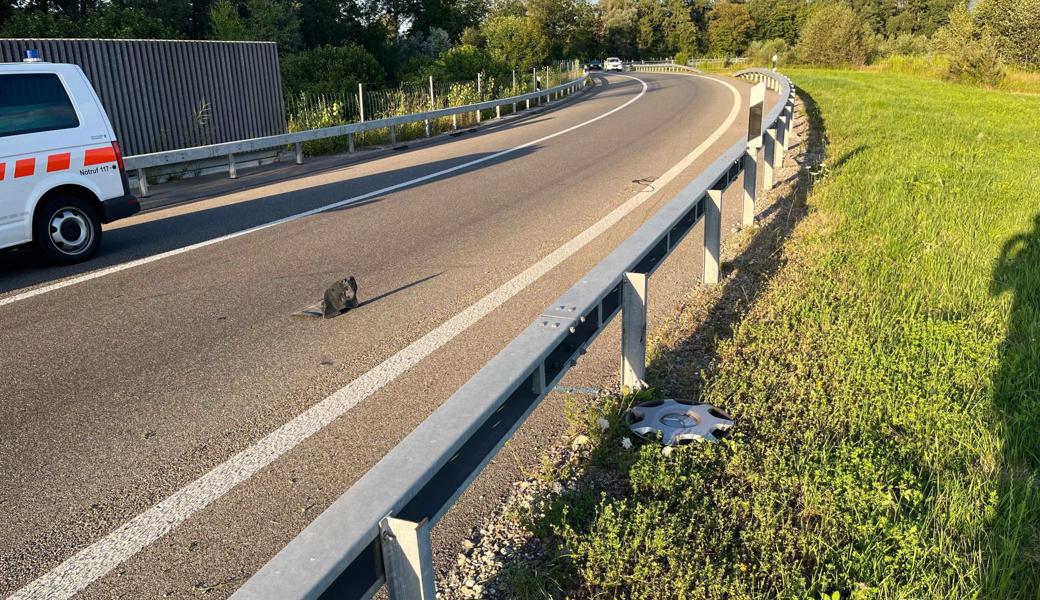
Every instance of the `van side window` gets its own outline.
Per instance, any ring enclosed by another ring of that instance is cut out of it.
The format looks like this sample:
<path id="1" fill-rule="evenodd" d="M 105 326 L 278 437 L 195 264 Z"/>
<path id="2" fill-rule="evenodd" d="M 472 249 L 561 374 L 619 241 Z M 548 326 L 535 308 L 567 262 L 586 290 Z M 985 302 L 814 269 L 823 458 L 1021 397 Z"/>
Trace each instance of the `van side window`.
<path id="1" fill-rule="evenodd" d="M 79 121 L 72 103 L 58 76 L 54 74 L 0 74 L 0 137 L 73 128 L 79 127 Z"/>

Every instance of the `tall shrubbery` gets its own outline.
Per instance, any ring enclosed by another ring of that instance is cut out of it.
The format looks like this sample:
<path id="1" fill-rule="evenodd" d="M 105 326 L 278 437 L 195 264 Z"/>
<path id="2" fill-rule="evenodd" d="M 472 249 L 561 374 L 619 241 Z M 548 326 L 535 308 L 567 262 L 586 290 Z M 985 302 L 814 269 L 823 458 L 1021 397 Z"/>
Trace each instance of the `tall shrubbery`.
<path id="1" fill-rule="evenodd" d="M 874 52 L 875 35 L 865 20 L 845 4 L 831 4 L 816 10 L 808 19 L 803 29 L 796 50 L 799 60 L 808 64 L 833 66 L 844 65 L 865 65 Z"/>

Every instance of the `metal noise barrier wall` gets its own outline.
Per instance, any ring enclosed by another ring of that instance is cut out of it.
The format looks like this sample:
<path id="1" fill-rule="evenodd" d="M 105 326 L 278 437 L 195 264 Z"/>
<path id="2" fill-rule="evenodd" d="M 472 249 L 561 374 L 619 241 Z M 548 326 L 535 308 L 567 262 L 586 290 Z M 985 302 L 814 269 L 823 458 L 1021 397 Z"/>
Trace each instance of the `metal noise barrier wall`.
<path id="1" fill-rule="evenodd" d="M 38 49 L 44 61 L 76 64 L 81 67 L 99 95 L 119 139 L 124 155 L 129 156 L 280 134 L 285 132 L 286 128 L 277 46 L 269 42 L 220 42 L 198 41 L 57 39 L 0 39 L 0 62 L 21 62 L 27 49 Z"/>

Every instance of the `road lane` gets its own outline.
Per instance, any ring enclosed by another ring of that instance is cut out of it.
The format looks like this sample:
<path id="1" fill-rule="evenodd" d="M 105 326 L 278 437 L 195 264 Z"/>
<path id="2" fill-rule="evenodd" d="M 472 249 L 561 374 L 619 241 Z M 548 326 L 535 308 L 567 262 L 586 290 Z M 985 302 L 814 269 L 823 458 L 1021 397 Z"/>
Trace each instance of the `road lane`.
<path id="1" fill-rule="evenodd" d="M 726 89 L 717 84 L 691 78 L 646 76 L 652 87 L 646 101 L 576 135 L 557 137 L 521 157 L 389 195 L 364 206 L 322 214 L 3 308 L 4 347 L 31 349 L 4 366 L 5 423 L 2 474 L 12 483 L 2 504 L 14 516 L 0 533 L 5 541 L 1 565 L 15 586 L 104 532 L 295 415 L 517 273 L 621 203 L 647 179 L 663 172 L 724 119 Z M 414 394 L 473 370 L 581 272 L 581 266 L 522 293 L 521 318 L 488 322 L 479 336 L 445 350 L 465 366 L 449 373 L 410 375 L 395 393 L 381 393 L 363 403 L 336 475 L 353 479 L 452 391 L 416 400 Z M 601 92 L 530 127 L 466 139 L 438 149 L 453 160 L 539 137 L 537 129 L 557 130 L 631 98 L 632 86 L 614 78 Z M 293 320 L 288 314 L 315 299 L 322 285 L 345 272 L 358 273 L 364 294 L 380 295 L 410 285 L 348 316 L 330 322 Z M 296 184 L 297 190 L 261 192 L 281 209 L 320 197 L 325 203 L 357 185 L 352 174 Z M 436 157 L 415 152 L 375 161 L 392 170 Z M 87 307 L 99 317 L 93 324 L 75 322 L 69 303 Z M 253 216 L 253 201 L 225 199 L 197 212 L 233 205 Z M 613 245 L 601 243 L 578 264 L 589 264 Z M 365 439 L 365 422 L 381 431 L 378 440 Z M 342 485 L 323 487 L 323 496 L 335 497 Z M 163 223 L 165 219 L 151 216 L 140 223 Z M 246 563 L 274 549 L 266 546 Z M 632 223 L 652 212 L 648 207 Z"/>

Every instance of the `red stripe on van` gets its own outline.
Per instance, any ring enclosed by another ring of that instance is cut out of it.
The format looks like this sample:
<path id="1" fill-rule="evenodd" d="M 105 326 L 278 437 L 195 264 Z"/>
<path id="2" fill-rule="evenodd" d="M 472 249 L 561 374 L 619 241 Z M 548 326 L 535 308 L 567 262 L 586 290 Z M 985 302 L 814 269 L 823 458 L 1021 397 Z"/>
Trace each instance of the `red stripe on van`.
<path id="1" fill-rule="evenodd" d="M 100 148 L 86 150 L 84 164 L 86 166 L 116 162 L 117 158 L 114 149 L 110 146 Z"/>
<path id="2" fill-rule="evenodd" d="M 47 172 L 63 171 L 69 169 L 71 157 L 71 153 L 62 153 L 48 156 L 47 167 Z"/>
<path id="3" fill-rule="evenodd" d="M 0 181 L 2 181 L 5 177 L 6 167 L 6 163 L 0 162 Z"/>
<path id="4" fill-rule="evenodd" d="M 34 175 L 36 158 L 29 158 L 16 161 L 15 165 L 14 176 L 16 178 L 26 177 Z"/>

